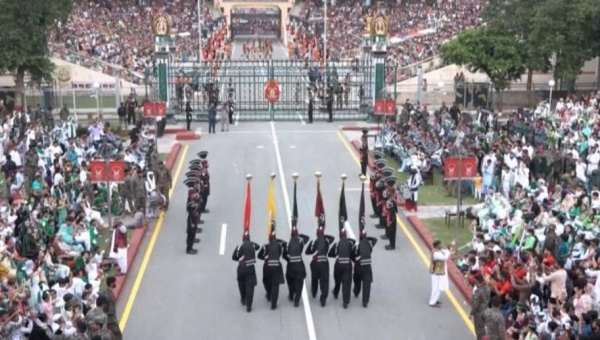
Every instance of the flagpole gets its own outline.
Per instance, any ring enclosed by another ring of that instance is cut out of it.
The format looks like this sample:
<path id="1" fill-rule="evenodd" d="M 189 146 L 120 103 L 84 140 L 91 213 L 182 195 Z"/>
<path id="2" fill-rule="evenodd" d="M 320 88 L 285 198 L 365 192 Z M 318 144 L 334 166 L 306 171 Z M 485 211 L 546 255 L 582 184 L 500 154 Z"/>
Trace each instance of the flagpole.
<path id="1" fill-rule="evenodd" d="M 365 182 L 367 178 L 365 175 L 361 174 L 359 177 L 361 182 L 361 193 L 359 211 L 359 232 L 363 231 L 365 226 L 364 215 L 365 211 L 364 192 L 364 188 Z"/>
<path id="2" fill-rule="evenodd" d="M 298 173 L 294 172 L 292 176 L 294 183 L 294 198 L 293 196 L 294 201 L 293 204 L 292 209 L 291 226 L 294 227 L 297 225 L 297 217 L 298 219 L 297 212 L 297 206 L 296 195 L 297 181 L 299 177 Z"/>
<path id="3" fill-rule="evenodd" d="M 247 183 L 246 186 L 246 196 L 244 206 L 244 215 L 243 220 L 244 218 L 243 225 L 244 231 L 246 231 L 250 229 L 251 204 L 250 198 L 251 200 L 251 185 L 252 175 L 247 173 L 246 178 Z"/>
<path id="4" fill-rule="evenodd" d="M 315 174 L 317 185 L 317 195 L 320 196 L 320 178 L 322 177 L 322 173 L 320 171 L 316 171 Z M 319 216 L 317 216 L 317 225 L 319 222 Z M 322 201 L 322 198 L 321 199 Z"/>

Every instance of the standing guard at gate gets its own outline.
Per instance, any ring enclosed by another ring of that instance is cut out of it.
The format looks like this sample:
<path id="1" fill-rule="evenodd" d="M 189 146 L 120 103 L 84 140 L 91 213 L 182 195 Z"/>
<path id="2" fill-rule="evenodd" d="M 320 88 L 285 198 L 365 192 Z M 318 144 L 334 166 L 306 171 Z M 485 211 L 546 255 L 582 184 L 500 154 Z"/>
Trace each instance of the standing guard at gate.
<path id="1" fill-rule="evenodd" d="M 192 113 L 193 110 L 192 110 L 190 102 L 187 102 L 186 105 L 185 114 L 186 112 L 186 125 L 187 131 L 191 131 Z"/>
<path id="2" fill-rule="evenodd" d="M 360 160 L 361 170 L 361 174 L 362 176 L 366 176 L 367 172 L 368 160 L 368 154 L 369 150 L 368 143 L 368 138 L 369 128 L 366 127 L 362 129 L 363 136 L 362 134 L 361 139 Z"/>

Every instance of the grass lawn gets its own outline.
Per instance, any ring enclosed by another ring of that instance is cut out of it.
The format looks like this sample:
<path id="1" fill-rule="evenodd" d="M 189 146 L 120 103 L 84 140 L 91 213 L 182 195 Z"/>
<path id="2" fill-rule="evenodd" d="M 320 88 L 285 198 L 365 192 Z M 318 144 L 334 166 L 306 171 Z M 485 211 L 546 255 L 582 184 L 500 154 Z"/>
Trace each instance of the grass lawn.
<path id="1" fill-rule="evenodd" d="M 436 170 L 434 170 L 434 176 L 433 185 L 424 185 L 419 188 L 419 205 L 426 206 L 449 205 L 456 205 L 457 201 L 457 197 L 450 196 L 443 186 L 443 174 Z M 396 172 L 397 183 L 405 183 L 408 179 L 409 174 L 406 172 Z M 387 164 L 394 169 L 398 169 L 401 167 L 394 158 L 390 156 L 386 156 Z M 473 205 L 477 203 L 470 193 L 469 195 L 463 195 L 463 205 Z"/>
<path id="2" fill-rule="evenodd" d="M 62 97 L 58 95 L 54 97 L 54 106 L 58 108 L 63 106 L 65 103 L 72 111 L 74 108 L 79 109 L 94 109 L 98 107 L 103 108 L 116 108 L 116 99 L 114 94 L 104 94 L 100 95 L 98 102 L 94 96 L 93 98 L 91 93 L 75 93 L 75 102 L 71 93 L 68 95 L 64 94 Z M 38 103 L 43 104 L 43 97 L 40 95 L 30 95 L 26 95 L 26 105 L 29 106 L 35 107 Z"/>
<path id="3" fill-rule="evenodd" d="M 159 160 L 164 162 L 164 160 L 165 162 L 167 158 L 169 154 L 170 153 L 159 153 Z"/>
<path id="4" fill-rule="evenodd" d="M 426 225 L 433 235 L 435 239 L 439 239 L 445 244 L 449 244 L 454 239 L 456 239 L 456 245 L 459 249 L 460 253 L 464 253 L 469 250 L 468 246 L 461 249 L 460 248 L 471 242 L 472 238 L 472 234 L 469 229 L 470 220 L 466 219 L 464 228 L 462 228 L 462 222 L 459 226 L 458 231 L 458 238 L 456 235 L 456 217 L 451 217 L 450 226 L 447 226 L 444 218 L 438 218 L 422 219 L 422 222 Z"/>

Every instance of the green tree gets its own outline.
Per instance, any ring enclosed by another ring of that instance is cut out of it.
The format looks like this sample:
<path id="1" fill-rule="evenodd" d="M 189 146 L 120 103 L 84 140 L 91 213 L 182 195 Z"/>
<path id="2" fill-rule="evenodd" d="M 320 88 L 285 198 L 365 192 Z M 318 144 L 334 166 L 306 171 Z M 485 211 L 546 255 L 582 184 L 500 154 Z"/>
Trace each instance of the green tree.
<path id="1" fill-rule="evenodd" d="M 490 30 L 485 28 L 467 30 L 460 34 L 453 40 L 442 46 L 441 53 L 442 60 L 447 64 L 456 64 L 460 66 L 465 66 L 470 72 L 475 73 L 479 72 L 484 73 L 488 76 L 495 90 L 499 95 L 504 90 L 510 87 L 511 82 L 520 78 L 524 72 L 524 68 L 518 44 L 513 37 L 503 32 Z"/>
<path id="2" fill-rule="evenodd" d="M 50 33 L 61 23 L 66 23 L 74 5 L 72 0 L 1 0 L 2 7 L 0 11 L 0 39 L 0 71 L 15 75 L 15 109 L 22 108 L 25 75 L 28 74 L 33 82 L 51 81 L 53 77 L 54 65 L 50 60 L 49 37 Z"/>

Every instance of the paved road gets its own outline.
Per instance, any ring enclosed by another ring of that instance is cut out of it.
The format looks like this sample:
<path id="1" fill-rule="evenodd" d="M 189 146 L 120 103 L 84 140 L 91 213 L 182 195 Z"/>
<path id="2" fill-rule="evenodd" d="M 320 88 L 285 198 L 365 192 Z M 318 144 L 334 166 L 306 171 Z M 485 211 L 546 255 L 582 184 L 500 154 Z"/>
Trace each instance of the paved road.
<path id="1" fill-rule="evenodd" d="M 329 124 L 302 125 L 291 123 L 245 123 L 232 128 L 232 132 L 203 136 L 201 142 L 190 144 L 185 161 L 186 165 L 201 150 L 209 150 L 212 192 L 208 206 L 210 213 L 204 216 L 205 223 L 198 255 L 191 256 L 184 254 L 184 234 L 186 189 L 179 177 L 171 206 L 157 239 L 125 328 L 125 339 L 234 339 L 238 337 L 269 340 L 274 339 L 344 340 L 355 339 L 472 339 L 472 335 L 459 315 L 447 301 L 441 309 L 426 306 L 430 291 L 430 279 L 425 266 L 402 232 L 398 232 L 397 250 L 392 252 L 383 251 L 384 243 L 378 243 L 373 254 L 375 279 L 370 306 L 366 310 L 353 298 L 349 309 L 343 310 L 341 301 L 330 297 L 325 309 L 310 297 L 299 308 L 295 308 L 286 300 L 287 286 L 281 287 L 279 308 L 271 312 L 261 284 L 262 265 L 256 266 L 259 284 L 256 288 L 254 311 L 249 315 L 240 304 L 235 277 L 236 265 L 231 259 L 232 250 L 241 240 L 245 174 L 252 173 L 252 238 L 259 243 L 267 242 L 267 212 L 266 208 L 269 174 L 277 173 L 276 198 L 279 237 L 289 239 L 289 219 L 285 196 L 292 200 L 293 185 L 291 175 L 295 171 L 301 175 L 298 185 L 299 229 L 314 238 L 316 227 L 314 208 L 316 191 L 314 171 L 323 172 L 322 188 L 327 216 L 328 233 L 337 236 L 337 214 L 341 173 L 348 173 L 346 197 L 352 233 L 357 234 L 359 192 L 358 167 L 339 137 L 336 126 Z M 381 233 L 372 226 L 376 220 L 368 219 L 368 232 L 376 237 Z M 226 233 L 221 244 L 223 224 L 227 224 Z"/>

